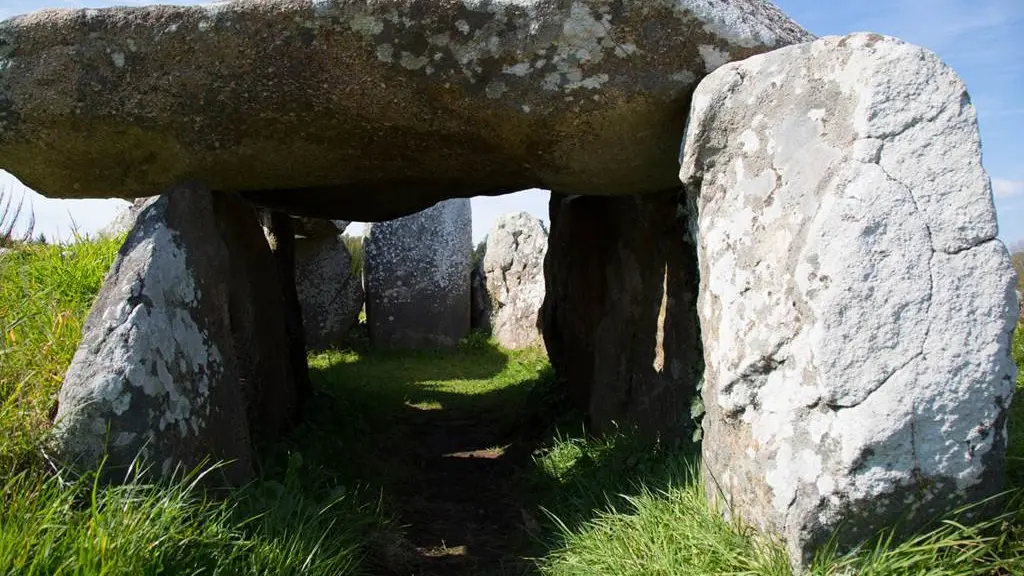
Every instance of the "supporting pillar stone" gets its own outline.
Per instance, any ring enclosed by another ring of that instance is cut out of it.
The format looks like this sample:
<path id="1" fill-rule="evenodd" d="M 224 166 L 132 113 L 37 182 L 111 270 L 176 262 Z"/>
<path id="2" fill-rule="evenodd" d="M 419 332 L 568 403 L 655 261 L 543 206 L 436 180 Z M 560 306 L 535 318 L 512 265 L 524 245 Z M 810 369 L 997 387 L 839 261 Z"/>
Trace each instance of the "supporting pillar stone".
<path id="1" fill-rule="evenodd" d="M 211 192 L 200 185 L 175 187 L 143 208 L 109 272 L 84 327 L 82 340 L 61 387 L 53 437 L 58 457 L 63 463 L 85 470 L 97 468 L 105 456 L 104 478 L 122 481 L 137 458 L 156 478 L 191 469 L 205 461 L 231 460 L 221 471 L 223 481 L 232 485 L 247 481 L 253 473 L 252 444 L 283 432 L 295 419 L 297 371 L 283 351 L 288 349 L 283 287 L 254 209 L 232 194 Z"/>
<path id="2" fill-rule="evenodd" d="M 470 199 L 458 198 L 441 202 L 421 212 L 393 220 L 372 224 L 364 240 L 364 272 L 366 296 L 366 312 L 371 341 L 377 346 L 385 348 L 452 348 L 469 333 L 471 324 L 471 295 L 470 282 L 472 227 Z"/>
<path id="3" fill-rule="evenodd" d="M 551 230 L 545 264 L 546 295 L 542 312 L 543 337 L 556 373 L 566 382 L 571 400 L 588 414 L 593 429 L 598 432 L 612 431 L 616 426 L 635 427 L 650 435 L 681 435 L 691 428 L 691 406 L 703 367 L 696 307 L 697 286 L 695 249 L 686 227 L 688 220 L 679 202 L 678 190 L 634 197 L 568 196 L 552 193 L 550 208 Z"/>
<path id="4" fill-rule="evenodd" d="M 908 531 L 949 510 L 997 494 L 1002 486 L 1006 417 L 1017 373 L 1010 357 L 1010 341 L 1016 317 L 1012 271 L 1006 249 L 999 240 L 989 181 L 982 167 L 975 111 L 960 79 L 931 52 L 876 34 L 858 34 L 790 47 L 722 67 L 703 80 L 695 92 L 681 159 L 681 177 L 696 205 L 701 280 L 699 306 L 706 362 L 703 467 L 710 497 L 732 515 L 784 539 L 796 568 L 806 568 L 817 550 L 835 534 L 841 552 L 899 521 Z"/>

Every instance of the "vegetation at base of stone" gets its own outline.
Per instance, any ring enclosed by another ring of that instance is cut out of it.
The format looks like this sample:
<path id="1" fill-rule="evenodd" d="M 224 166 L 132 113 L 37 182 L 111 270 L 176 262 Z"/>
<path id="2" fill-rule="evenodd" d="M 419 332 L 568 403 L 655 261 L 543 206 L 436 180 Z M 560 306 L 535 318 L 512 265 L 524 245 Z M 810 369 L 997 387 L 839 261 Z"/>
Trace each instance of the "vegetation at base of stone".
<path id="1" fill-rule="evenodd" d="M 590 436 L 574 414 L 563 414 L 558 386 L 543 355 L 537 351 L 507 352 L 478 334 L 466 339 L 455 352 L 401 352 L 371 351 L 363 341 L 351 350 L 322 353 L 310 359 L 318 396 L 298 431 L 262 451 L 261 480 L 241 490 L 206 494 L 187 478 L 168 485 L 95 486 L 88 477 L 69 483 L 43 473 L 42 441 L 63 373 L 77 345 L 84 318 L 121 239 L 102 239 L 65 246 L 20 245 L 0 259 L 0 534 L 0 573 L 171 574 L 200 572 L 234 574 L 353 574 L 396 563 L 410 553 L 408 518 L 389 521 L 405 504 L 403 490 L 420 489 L 430 462 L 399 444 L 415 437 L 430 419 L 468 434 L 482 426 L 509 433 L 514 445 L 477 446 L 520 463 L 516 473 L 484 498 L 498 500 L 488 515 L 509 507 L 510 518 L 493 516 L 509 554 L 532 559 L 523 565 L 548 576 L 593 575 L 790 574 L 783 548 L 745 527 L 729 524 L 705 503 L 696 444 L 643 441 L 626 431 L 600 438 Z M 1024 574 L 1024 401 L 1010 406 L 1005 516 L 977 526 L 947 522 L 905 543 L 892 546 L 885 535 L 858 553 L 841 557 L 822 556 L 812 570 L 816 574 Z M 1024 331 L 1019 329 L 1012 344 L 1015 362 L 1024 369 Z M 528 446 L 529 452 L 514 456 L 515 443 Z M 496 477 L 482 477 L 480 487 L 494 481 Z M 1017 386 L 1024 390 L 1023 369 Z"/>
<path id="2" fill-rule="evenodd" d="M 326 576 L 356 574 L 362 559 L 361 544 L 372 523 L 360 519 L 372 518 L 372 511 L 351 510 L 351 503 L 343 497 L 329 502 L 314 501 L 297 492 L 268 490 L 268 484 L 250 486 L 224 498 L 211 498 L 194 482 L 202 476 L 194 473 L 166 487 L 134 483 L 103 489 L 86 478 L 66 487 L 57 480 L 26 472 L 0 479 L 0 573 L 26 575 L 77 574 L 102 574 L 132 576 L 143 574 L 314 574 Z"/>
<path id="3" fill-rule="evenodd" d="M 42 433 L 46 430 L 64 374 L 79 343 L 82 326 L 95 296 L 123 238 L 102 238 L 68 245 L 20 244 L 0 260 L 0 429 L 4 430 L 0 443 L 0 474 L 36 466 L 40 457 L 38 447 Z"/>
<path id="4" fill-rule="evenodd" d="M 352 273 L 354 277 L 361 278 L 363 269 L 363 236 L 351 236 L 344 233 L 342 239 L 349 252 L 351 259 Z"/>
<path id="5" fill-rule="evenodd" d="M 537 457 L 537 465 L 554 484 L 545 491 L 549 495 L 540 499 L 552 504 L 543 508 L 549 528 L 548 552 L 537 561 L 542 574 L 554 576 L 573 575 L 707 575 L 732 574 L 789 575 L 789 560 L 781 547 L 757 535 L 754 530 L 732 524 L 709 508 L 700 482 L 695 448 L 672 448 L 641 443 L 627 432 L 600 440 L 589 439 L 582 435 L 560 437 Z"/>
<path id="6" fill-rule="evenodd" d="M 200 472 L 159 487 L 136 482 L 120 487 L 99 487 L 86 478 L 71 482 L 47 474 L 43 446 L 60 383 L 80 340 L 82 323 L 123 238 L 101 238 L 63 246 L 20 243 L 0 260 L 0 431 L 0 574 L 107 574 L 116 575 L 208 573 L 231 574 L 351 574 L 359 572 L 366 544 L 384 525 L 372 495 L 300 488 L 294 478 L 311 473 L 293 458 L 281 468 L 266 464 L 262 480 L 231 493 L 205 493 L 192 482 Z"/>
<path id="7" fill-rule="evenodd" d="M 752 530 L 724 522 L 705 502 L 705 487 L 696 471 L 699 465 L 696 447 L 673 447 L 640 443 L 626 432 L 598 440 L 579 433 L 559 436 L 537 454 L 537 466 L 550 484 L 533 486 L 538 505 L 547 513 L 550 535 L 538 563 L 545 576 L 581 576 L 644 575 L 677 576 L 731 574 L 790 575 L 789 563 L 780 545 L 757 536 Z M 978 524 L 959 523 L 955 518 L 939 519 L 931 529 L 896 545 L 890 532 L 884 533 L 857 552 L 840 557 L 823 550 L 812 569 L 813 575 L 991 575 L 1024 573 L 1024 402 L 1013 402 L 1010 412 L 1006 479 L 1007 496 L 1001 517 Z M 1024 394 L 1024 330 L 1018 330 L 1014 339 L 1014 359 L 1019 368 L 1018 389 Z"/>

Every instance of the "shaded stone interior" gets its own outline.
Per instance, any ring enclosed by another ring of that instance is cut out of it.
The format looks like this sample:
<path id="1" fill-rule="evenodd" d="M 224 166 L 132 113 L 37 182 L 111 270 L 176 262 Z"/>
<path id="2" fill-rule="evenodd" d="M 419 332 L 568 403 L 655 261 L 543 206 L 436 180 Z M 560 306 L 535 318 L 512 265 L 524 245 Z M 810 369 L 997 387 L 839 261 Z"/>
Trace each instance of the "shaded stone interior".
<path id="1" fill-rule="evenodd" d="M 545 267 L 546 296 L 542 312 L 543 335 L 552 365 L 563 380 L 574 403 L 588 415 L 596 432 L 610 432 L 614 426 L 636 426 L 650 435 L 679 435 L 692 427 L 691 407 L 703 369 L 700 334 L 696 304 L 698 283 L 695 243 L 689 235 L 690 219 L 677 189 L 660 193 L 631 197 L 569 196 L 553 192 L 550 203 L 551 233 Z"/>

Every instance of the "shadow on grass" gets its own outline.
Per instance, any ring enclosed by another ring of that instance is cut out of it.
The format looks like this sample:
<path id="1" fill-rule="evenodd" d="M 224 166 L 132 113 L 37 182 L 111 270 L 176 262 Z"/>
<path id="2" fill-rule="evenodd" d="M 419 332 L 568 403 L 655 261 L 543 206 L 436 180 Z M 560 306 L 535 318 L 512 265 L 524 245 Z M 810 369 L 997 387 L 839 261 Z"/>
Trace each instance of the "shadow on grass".
<path id="1" fill-rule="evenodd" d="M 263 470 L 280 476 L 282 469 L 307 492 L 341 494 L 353 491 L 380 498 L 384 509 L 403 527 L 404 539 L 393 539 L 371 554 L 376 567 L 369 573 L 518 575 L 536 573 L 535 564 L 524 558 L 540 556 L 560 542 L 556 525 L 541 510 L 551 511 L 570 527 L 582 525 L 624 495 L 640 493 L 641 484 L 653 490 L 689 480 L 684 468 L 695 448 L 652 444 L 625 433 L 601 441 L 563 431 L 582 431 L 581 418 L 570 410 L 544 354 L 538 351 L 509 352 L 479 341 L 453 351 L 399 352 L 373 350 L 366 347 L 320 354 L 311 358 L 311 375 L 316 392 L 303 424 L 287 438 L 264 450 Z"/>

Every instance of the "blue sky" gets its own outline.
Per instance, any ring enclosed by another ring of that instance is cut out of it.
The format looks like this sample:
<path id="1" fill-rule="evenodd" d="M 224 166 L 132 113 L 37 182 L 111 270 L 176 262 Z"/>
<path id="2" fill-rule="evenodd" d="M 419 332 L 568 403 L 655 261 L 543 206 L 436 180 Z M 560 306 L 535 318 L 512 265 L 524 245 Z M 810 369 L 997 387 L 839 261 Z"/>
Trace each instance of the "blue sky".
<path id="1" fill-rule="evenodd" d="M 1009 244 L 1024 243 L 1024 68 L 1024 0 L 776 0 L 776 4 L 807 29 L 820 36 L 860 31 L 869 31 L 892 35 L 933 50 L 959 73 L 965 81 L 978 112 L 983 144 L 984 163 L 992 179 L 1000 225 L 1000 236 Z M 94 232 L 110 221 L 123 202 L 115 200 L 82 200 L 74 201 L 45 199 L 27 190 L 11 177 L 0 171 L 0 186 L 11 192 L 28 194 L 37 217 L 37 228 L 52 237 L 67 237 L 73 220 L 83 232 Z M 547 192 L 532 191 L 503 197 L 474 199 L 474 239 L 482 238 L 498 214 L 509 211 L 525 210 L 547 219 Z M 87 0 L 1 0 L 0 19 L 46 7 L 99 7 L 120 4 L 142 4 L 150 2 Z M 194 4 L 203 2 L 193 0 L 165 3 Z"/>

